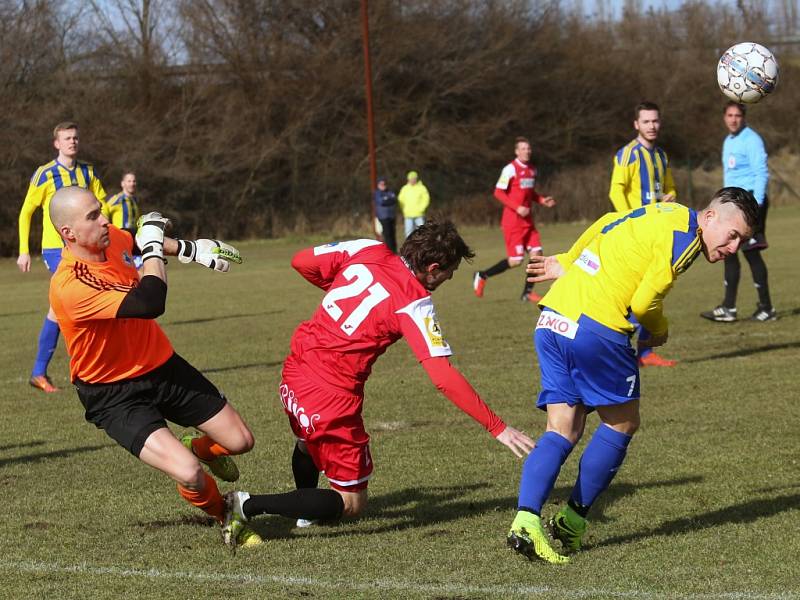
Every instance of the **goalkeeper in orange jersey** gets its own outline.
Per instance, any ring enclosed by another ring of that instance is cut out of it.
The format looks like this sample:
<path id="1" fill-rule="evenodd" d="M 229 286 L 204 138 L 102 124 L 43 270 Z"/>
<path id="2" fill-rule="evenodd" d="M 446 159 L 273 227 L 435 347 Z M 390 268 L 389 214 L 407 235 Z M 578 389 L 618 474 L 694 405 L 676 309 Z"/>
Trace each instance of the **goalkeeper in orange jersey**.
<path id="1" fill-rule="evenodd" d="M 155 319 L 165 311 L 167 284 L 165 255 L 177 256 L 181 262 L 197 262 L 216 271 L 227 271 L 231 262 L 242 262 L 234 247 L 215 240 L 174 240 L 163 235 L 168 221 L 156 212 L 142 216 L 135 239 L 130 233 L 110 225 L 92 191 L 76 187 L 65 187 L 56 192 L 49 206 L 50 219 L 65 243 L 61 262 L 50 283 L 50 303 L 61 327 L 69 353 L 71 378 L 85 411 L 85 417 L 141 461 L 165 473 L 177 483 L 180 496 L 218 520 L 223 518 L 224 502 L 215 482 L 200 466 L 204 462 L 216 476 L 228 482 L 238 480 L 239 472 L 230 455 L 247 452 L 255 444 L 251 431 L 222 393 L 176 352 Z M 184 436 L 180 441 L 167 429 L 166 420 L 202 431 L 202 437 Z M 260 536 L 245 527 L 239 534 L 238 544 L 245 546 L 261 543 Z M 140 277 L 132 258 L 138 246 L 144 263 Z"/>

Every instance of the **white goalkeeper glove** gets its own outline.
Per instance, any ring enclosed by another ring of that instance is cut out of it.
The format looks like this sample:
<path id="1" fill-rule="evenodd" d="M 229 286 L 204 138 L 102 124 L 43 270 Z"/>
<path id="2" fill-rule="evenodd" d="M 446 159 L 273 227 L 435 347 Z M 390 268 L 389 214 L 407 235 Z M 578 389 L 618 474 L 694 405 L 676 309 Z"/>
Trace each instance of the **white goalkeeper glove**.
<path id="1" fill-rule="evenodd" d="M 238 250 L 232 246 L 219 240 L 199 239 L 194 241 L 182 240 L 177 240 L 179 246 L 178 253 L 179 262 L 185 263 L 196 262 L 216 271 L 227 272 L 230 268 L 230 263 L 242 264 L 242 259 Z"/>
<path id="2" fill-rule="evenodd" d="M 140 217 L 137 221 L 136 243 L 142 254 L 142 260 L 143 262 L 151 258 L 157 258 L 166 263 L 163 254 L 163 245 L 165 229 L 171 225 L 170 221 L 157 212 L 150 212 Z"/>

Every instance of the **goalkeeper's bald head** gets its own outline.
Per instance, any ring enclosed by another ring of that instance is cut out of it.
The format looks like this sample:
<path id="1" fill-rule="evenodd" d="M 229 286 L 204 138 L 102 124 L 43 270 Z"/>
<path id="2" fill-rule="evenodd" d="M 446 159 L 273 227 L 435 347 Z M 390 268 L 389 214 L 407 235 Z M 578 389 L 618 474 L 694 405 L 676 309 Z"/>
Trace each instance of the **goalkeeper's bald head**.
<path id="1" fill-rule="evenodd" d="M 60 189 L 56 192 L 50 202 L 49 213 L 52 223 L 67 246 L 71 248 L 78 246 L 92 252 L 101 251 L 109 245 L 108 228 L 108 220 L 103 216 L 100 203 L 91 191 L 77 186 L 68 186 Z"/>

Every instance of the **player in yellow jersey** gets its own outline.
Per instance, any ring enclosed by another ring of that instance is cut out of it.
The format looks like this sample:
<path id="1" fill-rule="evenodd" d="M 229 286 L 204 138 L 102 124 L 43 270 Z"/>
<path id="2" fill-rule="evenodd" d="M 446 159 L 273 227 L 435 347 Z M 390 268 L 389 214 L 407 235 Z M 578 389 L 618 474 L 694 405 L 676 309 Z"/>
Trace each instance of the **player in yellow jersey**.
<path id="1" fill-rule="evenodd" d="M 19 215 L 19 256 L 17 262 L 19 268 L 23 273 L 31 271 L 29 239 L 32 216 L 39 207 L 43 211 L 42 258 L 50 273 L 54 273 L 60 261 L 63 243 L 49 216 L 49 204 L 56 191 L 67 186 L 76 186 L 91 190 L 107 214 L 104 201 L 106 193 L 91 164 L 77 160 L 79 145 L 78 125 L 73 122 L 62 122 L 55 126 L 53 134 L 53 144 L 58 153 L 57 158 L 39 167 L 33 175 Z M 39 335 L 37 355 L 29 382 L 31 386 L 46 392 L 58 391 L 47 374 L 47 369 L 58 342 L 59 330 L 54 313 L 50 307 Z"/>
<path id="2" fill-rule="evenodd" d="M 648 341 L 653 347 L 663 345 L 668 339 L 668 323 L 661 303 L 678 276 L 702 253 L 710 263 L 734 254 L 750 236 L 759 216 L 753 194 L 737 187 L 720 189 L 706 208 L 698 212 L 676 203 L 656 203 L 623 212 L 607 213 L 586 230 L 568 252 L 550 257 L 533 257 L 527 270 L 534 282 L 556 280 L 540 303 L 542 310 L 534 336 L 541 374 L 541 391 L 536 405 L 547 413 L 547 428 L 524 463 L 520 485 L 518 511 L 507 538 L 510 546 L 523 555 L 553 563 L 565 563 L 570 559 L 552 549 L 541 520 L 541 510 L 552 490 L 563 463 L 583 435 L 587 413 L 596 410 L 601 422 L 580 458 L 578 478 L 568 502 L 550 522 L 551 530 L 566 550 L 579 550 L 587 527 L 586 514 L 599 495 L 608 487 L 624 460 L 629 442 L 639 425 L 639 373 L 636 355 L 629 341 L 635 326 L 627 319 L 631 314 L 652 333 Z"/>
<path id="3" fill-rule="evenodd" d="M 136 196 L 137 184 L 135 172 L 128 170 L 124 172 L 120 183 L 121 191 L 107 199 L 106 202 L 111 222 L 115 226 L 135 233 L 137 220 L 139 216 L 138 200 Z"/>
<path id="4" fill-rule="evenodd" d="M 120 184 L 121 191 L 107 199 L 106 203 L 108 210 L 108 216 L 112 224 L 117 227 L 128 231 L 135 235 L 137 221 L 140 215 L 138 200 L 136 196 L 137 184 L 135 172 L 128 170 L 124 171 Z M 133 256 L 135 266 L 140 270 L 142 266 L 142 260 L 140 255 Z"/>
<path id="5" fill-rule="evenodd" d="M 666 152 L 656 144 L 661 124 L 659 106 L 653 102 L 643 101 L 635 107 L 634 127 L 638 136 L 619 150 L 615 156 L 609 195 L 611 201 L 616 211 L 625 211 L 658 202 L 670 202 L 676 199 L 677 193 Z M 676 365 L 675 361 L 666 359 L 658 355 L 646 344 L 647 330 L 640 328 L 637 349 L 640 366 L 655 366 L 670 367 Z"/>

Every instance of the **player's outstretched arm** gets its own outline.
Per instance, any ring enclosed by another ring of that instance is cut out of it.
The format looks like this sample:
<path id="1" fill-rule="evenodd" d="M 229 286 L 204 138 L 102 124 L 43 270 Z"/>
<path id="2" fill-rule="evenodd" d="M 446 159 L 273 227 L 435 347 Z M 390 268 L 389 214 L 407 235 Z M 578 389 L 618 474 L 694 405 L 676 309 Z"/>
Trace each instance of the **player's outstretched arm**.
<path id="1" fill-rule="evenodd" d="M 460 372 L 454 368 L 446 357 L 432 357 L 422 362 L 423 366 L 434 384 L 452 403 L 479 423 L 492 435 L 511 450 L 516 456 L 521 457 L 533 448 L 534 442 L 524 434 L 513 428 L 508 426 L 490 409 Z"/>
<path id="2" fill-rule="evenodd" d="M 534 283 L 548 281 L 557 279 L 565 273 L 564 268 L 558 260 L 556 256 L 534 256 L 530 257 L 530 261 L 526 267 L 526 271 L 529 276 L 527 280 Z"/>
<path id="3" fill-rule="evenodd" d="M 510 449 L 517 457 L 521 458 L 530 453 L 536 443 L 527 435 L 508 425 L 496 438 L 500 442 Z"/>
<path id="4" fill-rule="evenodd" d="M 231 263 L 239 264 L 243 262 L 239 251 L 234 247 L 222 241 L 213 239 L 181 240 L 174 240 L 170 238 L 165 238 L 164 252 L 168 255 L 177 256 L 180 262 L 187 263 L 195 262 L 215 271 L 226 272 L 230 270 Z"/>

